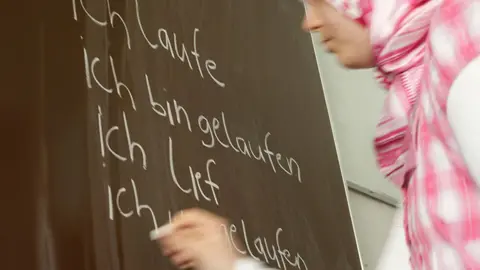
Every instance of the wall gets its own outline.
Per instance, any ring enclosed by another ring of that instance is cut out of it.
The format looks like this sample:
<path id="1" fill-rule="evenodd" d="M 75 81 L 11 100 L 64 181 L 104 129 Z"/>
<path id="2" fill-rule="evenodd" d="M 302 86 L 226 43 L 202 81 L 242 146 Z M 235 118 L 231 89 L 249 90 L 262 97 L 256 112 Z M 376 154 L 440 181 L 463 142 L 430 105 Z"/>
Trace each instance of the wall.
<path id="1" fill-rule="evenodd" d="M 350 188 L 349 195 L 350 205 L 360 252 L 364 267 L 364 270 L 376 270 L 375 266 L 376 266 L 391 227 L 395 211 L 394 207 L 378 200 L 351 189 Z M 378 269 L 382 270 L 386 269 Z"/>
<path id="2" fill-rule="evenodd" d="M 375 130 L 383 104 L 385 92 L 374 79 L 372 70 L 348 70 L 339 65 L 335 56 L 328 54 L 314 42 L 317 61 L 326 99 L 344 180 L 352 187 L 394 205 L 400 200 L 400 192 L 395 186 L 384 179 L 377 168 L 373 148 L 373 141 Z"/>
<path id="3" fill-rule="evenodd" d="M 400 192 L 386 180 L 382 176 L 377 169 L 373 152 L 372 140 L 380 111 L 383 103 L 384 93 L 373 79 L 373 74 L 371 70 L 353 71 L 342 68 L 338 63 L 335 57 L 326 53 L 315 42 L 316 35 L 312 35 L 319 69 L 331 122 L 343 178 L 349 187 L 349 200 L 360 251 L 365 270 L 374 270 L 391 227 L 395 211 L 400 198 Z"/>

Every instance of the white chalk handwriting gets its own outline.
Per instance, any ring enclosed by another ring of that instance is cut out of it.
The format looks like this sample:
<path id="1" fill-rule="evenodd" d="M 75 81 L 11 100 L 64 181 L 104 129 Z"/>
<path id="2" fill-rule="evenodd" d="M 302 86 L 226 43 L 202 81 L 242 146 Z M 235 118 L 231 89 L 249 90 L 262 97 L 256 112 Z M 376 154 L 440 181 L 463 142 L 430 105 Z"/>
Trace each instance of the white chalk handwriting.
<path id="1" fill-rule="evenodd" d="M 123 125 L 123 131 L 125 135 L 126 139 L 125 143 L 126 143 L 128 150 L 128 158 L 117 151 L 119 150 L 115 150 L 111 143 L 111 136 L 117 132 L 120 132 L 120 127 L 115 125 L 109 128 L 104 133 L 103 116 L 102 110 L 100 106 L 97 107 L 98 130 L 99 132 L 100 149 L 102 157 L 105 158 L 106 150 L 111 154 L 117 159 L 124 162 L 128 159 L 133 163 L 135 163 L 135 150 L 139 151 L 141 158 L 142 166 L 146 171 L 147 167 L 147 156 L 145 151 L 142 145 L 132 139 L 131 132 L 129 128 L 126 113 L 122 111 Z"/>
<path id="2" fill-rule="evenodd" d="M 202 59 L 198 46 L 198 35 L 201 29 L 194 28 L 192 32 L 192 49 L 188 50 L 186 45 L 182 42 L 178 40 L 178 35 L 170 30 L 170 32 L 165 28 L 158 28 L 155 38 L 149 38 L 145 30 L 141 14 L 141 8 L 138 0 L 134 0 L 136 12 L 136 25 L 140 31 L 144 39 L 153 50 L 162 49 L 170 55 L 174 59 L 186 64 L 190 70 L 198 73 L 202 79 L 205 79 L 205 70 L 208 78 L 221 88 L 225 88 L 226 84 L 216 77 L 214 73 L 217 69 L 217 63 L 213 60 L 208 58 Z M 78 21 L 78 6 L 77 1 L 85 15 L 95 24 L 101 27 L 114 27 L 120 25 L 124 30 L 126 38 L 127 49 L 131 49 L 132 44 L 130 31 L 123 17 L 117 12 L 111 9 L 110 0 L 106 0 L 108 14 L 108 18 L 99 19 L 100 15 L 95 16 L 86 8 L 83 0 L 72 0 L 73 19 Z M 115 24 L 118 20 L 119 24 Z M 195 60 L 195 64 L 191 63 Z"/>
<path id="3" fill-rule="evenodd" d="M 233 136 L 229 130 L 226 117 L 224 112 L 220 112 L 219 117 L 215 117 L 209 118 L 203 115 L 196 116 L 196 126 L 206 137 L 202 138 L 202 145 L 207 148 L 213 148 L 217 146 L 231 150 L 253 160 L 256 160 L 270 165 L 271 169 L 276 173 L 279 169 L 291 176 L 295 176 L 300 184 L 302 182 L 300 165 L 295 159 L 271 150 L 269 146 L 269 139 L 272 133 L 268 132 L 263 135 L 263 143 L 257 145 L 239 135 Z M 189 132 L 193 132 L 192 125 L 194 117 L 189 114 L 187 108 L 174 98 L 172 101 L 166 100 L 160 100 L 155 93 L 168 90 L 164 89 L 155 91 L 150 82 L 148 75 L 145 75 L 145 84 L 152 110 L 157 114 L 162 117 L 168 118 L 168 123 L 172 126 L 181 125 L 183 120 Z"/>
<path id="4" fill-rule="evenodd" d="M 269 142 L 271 132 L 266 132 L 263 136 L 262 144 L 255 143 L 239 135 L 235 136 L 230 132 L 225 113 L 221 111 L 219 116 L 209 118 L 203 115 L 199 115 L 195 117 L 190 115 L 187 108 L 174 98 L 171 100 L 163 100 L 158 97 L 158 93 L 168 91 L 164 88 L 158 89 L 153 87 L 147 74 L 144 74 L 145 88 L 148 94 L 148 101 L 152 110 L 159 116 L 168 119 L 168 123 L 172 126 L 185 125 L 189 132 L 194 132 L 195 126 L 202 134 L 208 136 L 201 139 L 202 145 L 207 148 L 213 148 L 219 146 L 223 148 L 231 150 L 253 160 L 259 161 L 269 165 L 276 174 L 279 170 L 288 175 L 296 177 L 298 182 L 302 183 L 301 170 L 299 163 L 293 158 L 270 149 Z M 88 65 L 90 67 L 86 77 L 88 85 L 93 88 L 98 88 L 110 94 L 116 93 L 122 100 L 121 90 L 124 89 L 131 102 L 132 108 L 136 110 L 136 103 L 130 90 L 127 86 L 116 79 L 115 71 L 112 67 L 112 75 L 116 83 L 116 91 L 109 89 L 97 80 L 94 67 L 96 63 L 100 62 L 100 58 L 96 57 Z M 125 158 L 114 151 L 110 152 L 123 162 Z M 143 150 L 135 141 L 130 148 L 139 148 Z M 115 127 L 107 132 L 107 137 L 119 127 Z M 113 68 L 114 59 L 110 56 L 110 62 Z M 88 59 L 88 54 L 85 49 L 85 59 Z M 128 124 L 125 119 L 125 127 Z M 133 155 L 133 151 L 130 151 L 130 155 Z M 89 78 L 94 78 L 92 82 Z M 129 136 L 129 132 L 125 133 Z"/>
<path id="5" fill-rule="evenodd" d="M 180 183 L 178 177 L 177 179 L 174 157 L 173 141 L 171 137 L 169 137 L 169 166 L 172 180 L 180 190 L 186 194 L 191 194 L 192 192 L 197 201 L 200 201 L 200 195 L 207 201 L 211 201 L 212 196 L 217 206 L 219 204 L 216 192 L 220 190 L 219 185 L 212 181 L 211 176 L 211 171 L 210 167 L 217 163 L 212 159 L 207 160 L 205 167 L 206 175 L 206 179 L 202 179 L 202 175 L 199 171 L 194 171 L 192 167 L 188 166 L 190 174 L 190 184 L 191 188 L 186 188 Z M 211 197 L 206 195 L 202 187 L 204 183 L 205 184 L 210 187 Z"/>
<path id="6" fill-rule="evenodd" d="M 144 89 L 133 89 L 119 71 L 124 69 L 122 61 L 116 62 L 113 56 L 109 55 L 103 59 L 97 55 L 90 54 L 84 45 L 83 50 L 85 82 L 88 89 L 96 89 L 108 95 L 126 101 L 131 109 L 121 111 L 121 122 L 113 125 L 107 121 L 101 106 L 97 106 L 96 116 L 102 166 L 107 167 L 108 156 L 121 162 L 128 162 L 135 166 L 141 166 L 145 170 L 150 167 L 147 153 L 149 149 L 145 149 L 139 141 L 128 117 L 127 112 L 137 113 L 141 104 L 146 104 L 158 116 L 165 119 L 168 125 L 183 128 L 190 133 L 195 133 L 201 144 L 205 149 L 222 148 L 254 161 L 263 163 L 275 173 L 282 173 L 295 178 L 298 183 L 302 183 L 300 164 L 293 158 L 272 149 L 271 132 L 265 132 L 257 137 L 249 139 L 231 131 L 231 126 L 225 111 L 220 111 L 215 115 L 195 115 L 180 101 L 174 98 L 161 98 L 170 95 L 162 95 L 168 91 L 165 87 L 152 85 L 148 74 L 144 74 L 146 96 L 148 100 L 141 102 L 137 101 L 134 94 Z M 107 12 L 85 5 L 86 0 L 72 0 L 73 19 L 78 21 L 81 16 L 99 27 L 119 29 L 125 36 L 124 42 L 128 50 L 139 45 L 131 39 L 137 32 L 141 42 L 156 52 L 162 51 L 166 57 L 173 59 L 199 76 L 221 88 L 225 88 L 226 84 L 218 76 L 217 63 L 199 52 L 202 46 L 200 29 L 194 27 L 190 33 L 191 44 L 186 44 L 181 36 L 165 27 L 154 27 L 155 32 L 148 32 L 153 28 L 144 26 L 153 22 L 141 13 L 146 11 L 137 0 L 133 0 L 135 8 L 135 18 L 128 21 L 111 6 L 110 0 L 105 0 Z M 231 249 L 259 260 L 271 264 L 280 269 L 295 268 L 301 270 L 308 270 L 307 264 L 301 255 L 282 247 L 280 239 L 283 229 L 279 227 L 273 234 L 275 239 L 272 244 L 263 236 L 251 237 L 248 232 L 246 222 L 242 219 L 238 228 L 235 224 L 223 225 L 222 227 Z M 220 166 L 214 158 L 207 159 L 202 168 L 196 168 L 185 161 L 187 157 L 181 156 L 175 151 L 177 142 L 169 135 L 168 140 L 168 164 L 170 179 L 183 194 L 194 197 L 198 201 L 207 201 L 220 206 L 219 198 L 220 186 L 214 180 L 216 166 Z M 158 228 L 157 218 L 152 207 L 143 201 L 135 181 L 132 177 L 128 184 L 115 188 L 107 185 L 108 209 L 109 219 L 113 221 L 117 218 L 146 218 L 152 222 L 152 229 Z M 245 243 L 245 249 L 235 244 L 235 238 L 241 238 Z M 168 211 L 168 218 L 165 222 L 171 221 L 173 211 Z M 87 38 L 81 35 L 82 42 Z M 189 172 L 185 176 L 180 172 Z M 110 77 L 114 83 L 109 83 Z"/>
<path id="7" fill-rule="evenodd" d="M 288 269 L 291 267 L 301 270 L 308 270 L 306 262 L 299 253 L 293 253 L 288 249 L 282 247 L 280 238 L 283 228 L 276 228 L 274 235 L 275 240 L 274 243 L 269 243 L 267 237 L 261 236 L 252 237 L 248 232 L 246 223 L 242 218 L 240 221 L 240 229 L 234 224 L 225 224 L 220 226 L 225 236 L 232 251 L 240 252 L 245 255 L 249 255 L 256 260 L 273 264 L 279 269 Z M 152 230 L 158 228 L 158 221 L 154 211 L 151 206 L 142 202 L 134 180 L 131 179 L 129 188 L 121 187 L 117 190 L 112 189 L 112 187 L 108 185 L 108 208 L 110 220 L 114 221 L 116 216 L 123 218 L 142 218 L 143 210 L 152 221 Z M 164 224 L 172 221 L 172 211 L 169 209 L 167 219 L 162 220 L 160 224 Z M 235 244 L 235 239 L 242 239 L 245 244 L 245 248 L 242 248 Z"/>

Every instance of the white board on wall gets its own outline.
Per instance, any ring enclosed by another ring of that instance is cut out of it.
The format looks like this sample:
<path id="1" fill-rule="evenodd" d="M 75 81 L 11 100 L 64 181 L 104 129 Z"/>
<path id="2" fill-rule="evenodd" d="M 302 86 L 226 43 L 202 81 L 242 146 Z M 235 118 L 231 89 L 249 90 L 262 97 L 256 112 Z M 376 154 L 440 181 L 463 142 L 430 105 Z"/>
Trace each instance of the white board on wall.
<path id="1" fill-rule="evenodd" d="M 331 122 L 342 174 L 349 187 L 390 204 L 397 204 L 400 200 L 401 194 L 399 190 L 381 175 L 377 167 L 373 150 L 373 140 L 375 129 L 383 103 L 385 92 L 374 79 L 372 70 L 347 70 L 339 64 L 335 56 L 328 54 L 315 42 L 317 36 L 313 35 L 314 45 L 319 69 Z"/>

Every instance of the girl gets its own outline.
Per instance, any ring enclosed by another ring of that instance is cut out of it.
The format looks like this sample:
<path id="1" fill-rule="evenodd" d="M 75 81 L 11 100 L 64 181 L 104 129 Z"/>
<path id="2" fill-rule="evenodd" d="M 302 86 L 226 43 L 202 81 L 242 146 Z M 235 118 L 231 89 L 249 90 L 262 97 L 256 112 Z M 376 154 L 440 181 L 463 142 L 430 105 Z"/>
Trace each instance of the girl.
<path id="1" fill-rule="evenodd" d="M 326 50 L 336 55 L 340 63 L 349 68 L 364 68 L 375 67 L 378 80 L 389 92 L 380 118 L 374 143 L 379 166 L 384 175 L 404 191 L 404 225 L 411 256 L 410 261 L 413 269 L 468 270 L 480 269 L 480 166 L 476 164 L 480 159 L 480 121 L 474 117 L 480 114 L 480 0 L 307 0 L 307 10 L 303 25 L 306 31 L 320 31 L 322 43 Z M 229 255 L 223 241 L 216 238 L 218 225 L 224 220 L 200 210 L 188 211 L 173 223 L 174 233 L 159 239 L 164 251 L 178 267 L 192 266 L 196 269 L 206 270 L 249 269 L 265 269 L 248 259 Z"/>

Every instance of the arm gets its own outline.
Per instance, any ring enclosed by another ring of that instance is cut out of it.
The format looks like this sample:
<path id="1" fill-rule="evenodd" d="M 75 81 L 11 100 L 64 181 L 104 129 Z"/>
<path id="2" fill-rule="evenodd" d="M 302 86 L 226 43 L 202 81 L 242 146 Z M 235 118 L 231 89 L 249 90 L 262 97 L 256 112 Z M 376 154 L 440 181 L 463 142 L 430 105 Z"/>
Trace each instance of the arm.
<path id="1" fill-rule="evenodd" d="M 466 165 L 474 181 L 480 186 L 480 155 L 480 56 L 477 56 L 461 71 L 452 85 L 447 102 L 447 115 L 449 122 L 459 146 Z"/>
<path id="2" fill-rule="evenodd" d="M 246 258 L 239 259 L 235 264 L 234 270 L 274 270 L 276 269 L 266 267 L 266 266 L 262 264 L 251 258 L 245 257 Z"/>

